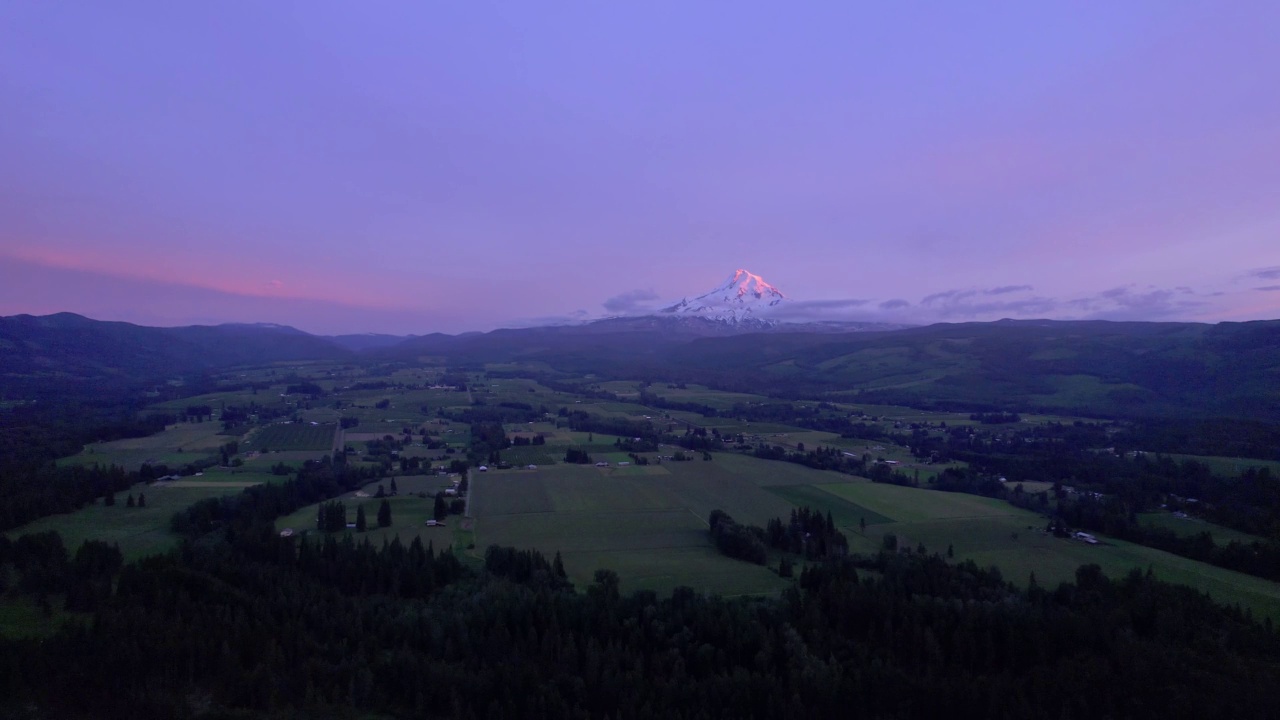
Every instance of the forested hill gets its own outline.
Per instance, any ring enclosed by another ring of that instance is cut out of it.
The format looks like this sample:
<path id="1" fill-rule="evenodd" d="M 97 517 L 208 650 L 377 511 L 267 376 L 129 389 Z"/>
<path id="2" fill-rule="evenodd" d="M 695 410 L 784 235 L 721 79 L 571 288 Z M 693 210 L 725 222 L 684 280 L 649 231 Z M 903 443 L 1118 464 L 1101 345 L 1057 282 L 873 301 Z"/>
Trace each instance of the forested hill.
<path id="1" fill-rule="evenodd" d="M 706 328 L 658 323 L 603 322 L 579 326 L 508 329 L 459 335 L 318 337 L 281 326 L 236 325 L 154 328 L 61 315 L 0 317 L 0 399 L 35 399 L 128 388 L 196 372 L 281 361 L 361 359 L 369 361 L 413 361 L 426 354 L 453 363 L 477 365 L 489 362 L 537 361 L 564 373 L 691 382 L 789 397 L 812 397 L 971 410 L 1038 410 L 1111 417 L 1230 418 L 1280 422 L 1280 321 L 1216 324 L 1080 321 L 1009 321 L 951 324 L 873 332 L 778 332 L 709 336 Z"/>
<path id="2" fill-rule="evenodd" d="M 278 361 L 339 359 L 351 357 L 352 353 L 324 339 L 287 327 L 268 325 L 229 325 L 162 328 L 141 326 L 122 322 L 103 322 L 68 313 L 45 316 L 20 315 L 0 318 L 0 400 L 42 400 L 72 397 L 110 397 L 130 392 L 147 383 L 156 383 L 194 373 L 250 364 L 265 364 Z"/>
<path id="3" fill-rule="evenodd" d="M 1229 417 L 1280 421 L 1280 321 L 1218 324 L 1016 321 L 988 323 L 942 324 L 893 332 L 829 336 L 795 335 L 763 337 L 746 336 L 699 340 L 673 350 L 664 365 L 719 384 L 746 384 L 811 392 L 854 389 L 860 401 L 973 408 L 1063 410 L 1089 415 Z"/>
<path id="4" fill-rule="evenodd" d="M 497 331 L 465 337 L 438 336 L 415 339 L 383 351 L 387 358 L 429 354 L 469 363 L 524 360 L 541 361 L 564 371 L 608 377 L 697 382 L 723 388 L 794 397 L 815 397 L 972 410 L 1046 410 L 1093 416 L 1231 418 L 1280 422 L 1280 321 L 1217 324 L 1084 321 L 1002 321 L 986 323 L 945 324 L 877 332 L 825 333 L 761 333 L 718 336 L 669 331 L 660 325 L 606 325 Z"/>

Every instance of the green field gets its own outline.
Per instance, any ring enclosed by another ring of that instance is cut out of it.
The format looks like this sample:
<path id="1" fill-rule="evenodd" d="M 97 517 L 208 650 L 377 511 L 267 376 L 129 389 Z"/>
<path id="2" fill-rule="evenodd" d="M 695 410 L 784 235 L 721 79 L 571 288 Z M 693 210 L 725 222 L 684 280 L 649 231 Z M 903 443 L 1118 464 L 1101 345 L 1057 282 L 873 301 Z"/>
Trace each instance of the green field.
<path id="1" fill-rule="evenodd" d="M 544 445 L 528 445 L 524 446 L 514 446 L 501 451 L 501 459 L 514 466 L 524 466 L 529 464 L 544 465 L 552 464 L 563 459 L 564 454 L 561 448 L 554 448 Z"/>
<path id="2" fill-rule="evenodd" d="M 239 438 L 220 434 L 221 424 L 214 422 L 180 423 L 168 426 L 164 431 L 145 437 L 87 444 L 79 454 L 58 460 L 59 465 L 117 465 L 129 470 L 136 470 L 144 464 L 162 464 L 172 467 L 178 467 L 213 456 L 221 445 Z"/>
<path id="3" fill-rule="evenodd" d="M 896 534 L 901 548 L 924 545 L 929 552 L 945 552 L 950 546 L 957 560 L 971 559 L 983 566 L 998 566 L 1007 579 L 1025 585 L 1033 571 L 1042 586 L 1073 580 L 1075 571 L 1081 564 L 1096 563 L 1111 577 L 1120 577 L 1134 568 L 1152 570 L 1159 579 L 1188 585 L 1211 594 L 1217 601 L 1251 608 L 1255 614 L 1280 620 L 1280 584 L 1187 559 L 1158 550 L 1104 537 L 1098 546 L 1055 537 L 1042 531 L 1047 521 L 1036 513 L 1016 508 L 1002 501 L 977 496 L 863 482 L 822 485 L 818 489 L 887 517 L 893 521 L 868 525 L 864 536 L 856 526 L 842 525 L 854 551 L 870 552 L 880 548 L 884 534 Z M 840 505 L 823 505 L 835 515 Z"/>
<path id="4" fill-rule="evenodd" d="M 1203 456 L 1179 454 L 1169 454 L 1168 456 L 1178 461 L 1187 460 L 1193 460 L 1208 466 L 1216 474 L 1227 476 L 1235 476 L 1240 474 L 1248 468 L 1268 468 L 1273 476 L 1280 476 L 1280 461 L 1272 461 L 1248 458 L 1213 456 Z"/>
<path id="5" fill-rule="evenodd" d="M 884 516 L 857 503 L 843 498 L 825 488 L 842 486 L 787 485 L 767 488 L 772 492 L 795 505 L 820 509 L 830 513 L 837 526 L 851 529 L 860 528 L 862 524 L 872 525 L 895 522 L 891 518 Z"/>
<path id="6" fill-rule="evenodd" d="M 263 474 L 207 474 L 199 478 L 191 478 L 190 483 L 150 486 L 140 483 L 125 491 L 116 494 L 116 505 L 108 507 L 101 500 L 72 513 L 49 516 L 7 532 L 7 537 L 14 538 L 31 532 L 57 531 L 72 554 L 85 540 L 92 539 L 118 544 L 127 561 L 164 552 L 177 545 L 178 537 L 169 531 L 169 523 L 173 515 L 200 500 L 241 492 L 245 484 L 266 481 L 274 476 Z M 139 494 L 145 494 L 147 507 L 143 508 L 126 508 L 126 497 L 130 494 L 137 498 Z"/>
<path id="7" fill-rule="evenodd" d="M 433 517 L 434 491 L 450 484 L 443 478 L 427 477 L 397 478 L 398 496 L 386 498 L 392 507 L 392 526 L 378 529 L 376 521 L 378 509 L 382 500 L 372 497 L 379 483 L 372 483 L 361 490 L 370 497 L 356 497 L 354 493 L 347 493 L 338 499 L 346 505 L 348 522 L 354 523 L 358 507 L 363 505 L 369 528 L 365 533 L 350 532 L 358 540 L 367 539 L 377 547 L 399 536 L 401 542 L 407 545 L 416 537 L 425 545 L 431 545 L 437 552 L 455 545 L 455 533 L 460 529 L 464 519 L 459 516 L 449 516 L 444 527 L 426 527 L 425 522 Z M 315 529 L 319 505 L 315 503 L 276 520 L 275 527 L 279 530 L 290 529 L 308 536 L 320 536 Z M 412 494 L 430 488 L 431 493 L 426 499 Z M 390 481 L 381 481 L 385 487 Z M 459 552 L 461 558 L 466 554 Z"/>
<path id="8" fill-rule="evenodd" d="M 706 517 L 717 507 L 747 522 L 761 523 L 790 511 L 790 505 L 716 463 L 696 461 L 649 466 L 607 469 L 562 464 L 535 470 L 495 472 L 472 476 L 472 513 L 476 518 L 476 545 L 481 548 L 493 544 L 535 548 L 549 555 L 560 551 L 571 579 L 580 586 L 588 585 L 595 570 L 604 566 L 618 571 L 627 589 L 652 589 L 663 593 L 682 585 L 729 595 L 775 592 L 788 584 L 769 569 L 725 558 L 714 551 L 708 539 Z"/>
<path id="9" fill-rule="evenodd" d="M 263 427 L 253 432 L 245 446 L 249 450 L 311 451 L 326 452 L 334 447 L 336 426 L 331 424 L 312 425 L 308 423 L 279 423 Z"/>
<path id="10" fill-rule="evenodd" d="M 1246 544 L 1254 542 L 1265 542 L 1264 538 L 1246 533 L 1193 517 L 1179 518 L 1168 512 L 1155 512 L 1138 514 L 1140 524 L 1147 527 L 1159 527 L 1166 528 L 1179 535 L 1186 536 L 1198 535 L 1203 532 L 1208 532 L 1217 544 L 1225 544 L 1235 541 Z"/>
<path id="11" fill-rule="evenodd" d="M 758 486 L 803 485 L 848 482 L 851 476 L 833 471 L 815 470 L 798 464 L 778 461 L 767 461 L 744 455 L 728 453 L 716 453 L 714 462 L 715 466 L 737 475 Z"/>
<path id="12" fill-rule="evenodd" d="M 888 532 L 896 535 L 901 546 L 945 553 L 950 546 L 955 558 L 1000 567 L 1007 578 L 1025 585 L 1033 572 L 1042 586 L 1072 580 L 1079 565 L 1096 562 L 1112 577 L 1150 567 L 1157 576 L 1207 591 L 1220 601 L 1250 607 L 1257 614 L 1280 619 L 1280 585 L 1111 539 L 1095 547 L 1043 533 L 1045 522 L 1039 515 L 990 498 L 873 483 L 841 474 L 731 454 L 715 454 L 715 460 L 607 469 L 565 465 L 474 476 L 472 509 L 477 521 L 475 537 L 478 547 L 496 544 L 536 548 L 548 554 L 561 552 L 572 580 L 586 584 L 597 567 L 613 567 L 630 587 L 665 591 L 682 584 L 725 594 L 772 592 L 786 584 L 769 570 L 716 556 L 705 533 L 705 519 L 712 509 L 723 509 L 741 522 L 761 525 L 801 504 L 831 513 L 856 550 L 874 552 Z"/>

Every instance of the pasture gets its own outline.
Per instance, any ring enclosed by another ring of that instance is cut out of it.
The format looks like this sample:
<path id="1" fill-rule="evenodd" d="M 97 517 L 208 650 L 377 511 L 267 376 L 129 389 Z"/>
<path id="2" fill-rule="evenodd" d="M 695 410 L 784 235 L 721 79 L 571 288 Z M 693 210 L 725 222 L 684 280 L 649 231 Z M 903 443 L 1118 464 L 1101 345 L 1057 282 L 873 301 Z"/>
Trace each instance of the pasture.
<path id="1" fill-rule="evenodd" d="M 117 465 L 129 470 L 137 470 L 144 464 L 162 464 L 175 468 L 216 455 L 217 449 L 222 445 L 239 437 L 220 434 L 221 426 L 215 422 L 179 423 L 168 426 L 164 431 L 148 436 L 87 444 L 79 454 L 59 459 L 58 465 Z"/>
<path id="2" fill-rule="evenodd" d="M 891 521 L 872 523 L 870 516 L 864 535 L 859 526 L 837 522 L 849 538 L 853 551 L 872 552 L 880 548 L 885 534 L 894 533 L 901 549 L 924 545 L 928 552 L 945 552 L 951 547 L 956 560 L 970 559 L 983 566 L 997 566 L 1007 579 L 1025 586 L 1033 571 L 1040 585 L 1052 588 L 1062 581 L 1073 581 L 1075 570 L 1082 564 L 1097 563 L 1109 577 L 1120 577 L 1132 569 L 1151 569 L 1159 579 L 1184 584 L 1209 593 L 1219 602 L 1251 608 L 1255 614 L 1280 620 L 1280 584 L 1179 557 L 1165 552 L 1104 537 L 1098 545 L 1090 545 L 1074 540 L 1057 538 L 1043 531 L 1047 521 L 1037 513 L 1016 508 L 1002 501 L 970 495 L 855 481 L 815 486 L 820 491 L 883 516 Z M 812 506 L 840 514 L 842 503 L 824 503 L 820 495 L 807 494 L 804 499 Z"/>
<path id="3" fill-rule="evenodd" d="M 334 447 L 337 426 L 333 424 L 312 425 L 308 423 L 276 423 L 259 428 L 252 432 L 244 445 L 245 449 L 257 451 L 305 451 L 328 452 Z"/>
<path id="4" fill-rule="evenodd" d="M 227 481 L 219 482 L 219 476 L 206 475 L 192 480 L 150 485 L 140 483 L 123 492 L 117 493 L 115 506 L 107 506 L 100 500 L 71 513 L 45 517 L 5 533 L 12 539 L 28 533 L 54 531 L 60 534 L 66 547 L 72 554 L 86 540 L 92 539 L 117 544 L 127 561 L 167 551 L 177 545 L 178 537 L 169 531 L 170 519 L 174 514 L 203 499 L 238 493 L 248 484 L 256 484 L 261 477 L 226 475 Z M 126 507 L 126 498 L 145 495 L 146 507 Z"/>
<path id="5" fill-rule="evenodd" d="M 369 529 L 363 533 L 347 530 L 358 542 L 366 540 L 378 546 L 397 537 L 407 546 L 416 536 L 425 545 L 430 545 L 438 552 L 448 547 L 454 547 L 460 558 L 466 557 L 465 547 L 460 548 L 455 546 L 455 534 L 466 520 L 459 515 L 449 515 L 445 526 L 429 527 L 424 524 L 433 517 L 435 490 L 450 484 L 443 478 L 433 476 L 397 477 L 398 496 L 386 498 L 392 509 L 392 526 L 385 528 L 377 527 L 377 513 L 382 500 L 374 497 L 379 484 L 389 487 L 389 479 L 372 483 L 359 490 L 368 497 L 359 497 L 354 493 L 347 493 L 337 499 L 345 504 L 348 523 L 355 523 L 358 507 L 364 506 Z M 277 519 L 275 525 L 277 530 L 291 529 L 309 537 L 321 537 L 315 527 L 319 504 L 313 504 Z M 413 493 L 428 492 L 428 497 L 422 499 Z"/>
<path id="6" fill-rule="evenodd" d="M 1180 454 L 1168 454 L 1168 456 L 1178 461 L 1191 460 L 1207 465 L 1213 473 L 1229 477 L 1239 475 L 1249 468 L 1267 468 L 1273 476 L 1280 476 L 1280 461 L 1218 456 L 1204 456 Z"/>
<path id="7" fill-rule="evenodd" d="M 1150 567 L 1158 577 L 1209 592 L 1220 602 L 1237 603 L 1280 621 L 1280 585 L 1140 546 L 1104 538 L 1098 546 L 1044 534 L 1045 518 L 992 498 L 875 483 L 839 473 L 815 470 L 791 463 L 759 460 L 745 455 L 718 453 L 713 461 L 669 462 L 653 466 L 602 469 L 562 465 L 530 471 L 491 473 L 473 478 L 473 512 L 477 518 L 476 542 L 480 548 L 492 543 L 537 548 L 550 554 L 560 550 L 573 580 L 586 583 L 596 567 L 613 567 L 631 587 L 664 590 L 683 584 L 729 593 L 768 592 L 784 582 L 770 572 L 761 576 L 759 567 L 715 557 L 705 532 L 705 519 L 712 509 L 722 509 L 742 522 L 763 526 L 771 517 L 787 517 L 793 507 L 808 506 L 831 514 L 856 551 L 877 552 L 885 534 L 894 533 L 903 549 L 923 544 L 931 553 L 952 550 L 955 558 L 1000 567 L 1006 578 L 1025 586 L 1033 571 L 1042 586 L 1071 580 L 1081 564 L 1096 563 L 1111 577 Z"/>
<path id="8" fill-rule="evenodd" d="M 1168 512 L 1155 512 L 1151 513 L 1139 513 L 1138 518 L 1140 524 L 1147 527 L 1159 527 L 1168 529 L 1181 536 L 1192 536 L 1207 531 L 1217 544 L 1226 544 L 1234 541 L 1246 544 L 1254 542 L 1265 542 L 1264 538 L 1239 531 L 1194 517 L 1178 517 Z"/>
<path id="9" fill-rule="evenodd" d="M 560 551 L 570 577 L 580 588 L 590 583 L 594 570 L 605 566 L 618 572 L 626 589 L 649 589 L 665 593 L 680 585 L 730 595 L 774 592 L 788 584 L 770 569 L 722 557 L 710 545 L 705 518 L 717 507 L 746 522 L 760 523 L 790 511 L 790 505 L 714 462 L 693 462 L 605 469 L 563 464 L 531 470 L 496 472 L 472 476 L 472 514 L 476 517 L 475 540 L 478 549 L 494 544 L 538 549 L 549 556 Z"/>

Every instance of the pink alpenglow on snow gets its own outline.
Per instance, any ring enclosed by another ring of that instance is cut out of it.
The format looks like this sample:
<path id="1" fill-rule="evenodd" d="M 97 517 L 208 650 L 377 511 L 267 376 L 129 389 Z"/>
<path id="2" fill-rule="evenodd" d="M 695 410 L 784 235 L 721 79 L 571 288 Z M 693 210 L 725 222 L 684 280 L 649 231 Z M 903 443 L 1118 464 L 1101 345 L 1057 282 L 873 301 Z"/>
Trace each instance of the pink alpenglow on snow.
<path id="1" fill-rule="evenodd" d="M 771 310 L 782 305 L 787 298 L 783 293 L 760 277 L 743 269 L 738 269 L 732 276 L 711 291 L 690 299 L 686 298 L 661 309 L 661 313 L 684 316 L 697 316 L 718 321 L 739 322 L 750 320 L 767 320 Z"/>

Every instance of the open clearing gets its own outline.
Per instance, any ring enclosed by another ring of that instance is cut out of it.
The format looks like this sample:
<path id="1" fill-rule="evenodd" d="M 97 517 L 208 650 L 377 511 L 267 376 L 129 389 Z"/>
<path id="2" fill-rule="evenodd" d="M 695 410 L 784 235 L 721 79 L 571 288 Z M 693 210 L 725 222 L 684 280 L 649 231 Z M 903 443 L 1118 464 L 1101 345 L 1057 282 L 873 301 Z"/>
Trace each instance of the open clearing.
<path id="1" fill-rule="evenodd" d="M 203 499 L 238 493 L 245 487 L 243 482 L 196 482 L 192 485 L 180 486 L 176 483 L 151 485 L 137 484 L 128 490 L 116 494 L 116 505 L 108 507 L 100 500 L 71 513 L 46 517 L 5 533 L 12 539 L 24 534 L 54 530 L 60 534 L 65 545 L 72 554 L 86 540 L 92 539 L 118 544 L 127 561 L 165 552 L 177 544 L 178 537 L 169 531 L 170 520 L 174 514 Z M 127 495 L 137 496 L 145 494 L 146 508 L 126 507 Z"/>
<path id="2" fill-rule="evenodd" d="M 864 535 L 858 526 L 837 522 L 848 535 L 853 551 L 873 552 L 880 547 L 886 533 L 897 536 L 900 547 L 914 548 L 922 544 L 929 552 L 946 552 L 950 546 L 956 560 L 970 559 L 984 566 L 997 566 L 1008 580 L 1025 585 L 1034 571 L 1040 585 L 1052 587 L 1063 581 L 1073 581 L 1076 569 L 1082 564 L 1097 563 L 1109 577 L 1121 577 L 1132 569 L 1151 569 L 1158 578 L 1187 585 L 1209 593 L 1218 601 L 1251 608 L 1255 614 L 1280 620 L 1280 584 L 1191 560 L 1162 551 L 1104 537 L 1098 546 L 1055 537 L 1043 531 L 1046 521 L 1040 515 L 998 500 L 969 495 L 857 481 L 819 486 L 822 491 L 890 518 L 892 522 L 869 523 Z M 841 518 L 839 503 L 822 506 Z M 818 504 L 821 496 L 808 496 Z"/>
<path id="3" fill-rule="evenodd" d="M 956 560 L 971 559 L 983 566 L 998 566 L 1007 579 L 1025 585 L 1034 571 L 1039 584 L 1051 587 L 1073 579 L 1080 564 L 1098 563 L 1109 576 L 1119 577 L 1135 568 L 1208 592 L 1218 601 L 1250 607 L 1256 614 L 1280 620 L 1280 585 L 1148 548 L 1105 538 L 1099 546 L 1054 537 L 1042 531 L 1046 521 L 1038 514 L 992 498 L 883 484 L 794 464 L 721 453 L 712 461 L 668 462 L 656 467 L 599 469 L 591 466 L 562 465 L 473 475 L 472 511 L 477 519 L 475 538 L 479 548 L 494 544 L 536 548 L 550 556 L 559 550 L 573 582 L 583 586 L 599 566 L 617 570 L 626 586 L 668 592 L 680 584 L 729 595 L 773 592 L 787 584 L 769 569 L 718 556 L 709 542 L 705 521 L 712 508 L 726 511 L 738 521 L 762 526 L 772 517 L 787 517 L 793 507 L 808 506 L 831 514 L 856 551 L 876 552 L 889 532 L 896 536 L 901 546 L 945 553 L 950 546 Z M 645 475 L 628 473 L 623 470 L 661 471 Z"/>
<path id="4" fill-rule="evenodd" d="M 162 464 L 175 468 L 215 455 L 221 445 L 240 438 L 220 434 L 220 424 L 215 422 L 179 423 L 169 426 L 163 431 L 149 436 L 89 444 L 77 455 L 59 459 L 58 465 L 117 465 L 129 470 L 136 470 L 144 464 Z"/>
<path id="5" fill-rule="evenodd" d="M 1206 532 L 1210 533 L 1216 543 L 1225 544 L 1234 541 L 1246 544 L 1254 542 L 1266 542 L 1263 538 L 1192 517 L 1178 517 L 1168 512 L 1156 512 L 1154 513 L 1140 513 L 1138 517 L 1141 524 L 1148 527 L 1162 527 L 1168 529 L 1181 536 L 1191 536 Z"/>
<path id="6" fill-rule="evenodd" d="M 1273 476 L 1280 475 L 1280 461 L 1245 458 L 1216 456 L 1203 456 L 1179 454 L 1169 454 L 1169 457 L 1179 461 L 1186 460 L 1192 460 L 1207 465 L 1214 473 L 1227 476 L 1239 475 L 1248 468 L 1268 468 Z"/>
<path id="7" fill-rule="evenodd" d="M 559 551 L 572 581 L 581 587 L 589 584 L 596 568 L 617 570 L 627 590 L 649 589 L 665 593 L 680 585 L 731 595 L 775 592 L 789 584 L 767 568 L 726 558 L 717 553 L 709 542 L 706 519 L 712 509 L 719 508 L 746 522 L 759 523 L 790 511 L 790 505 L 715 462 L 696 461 L 649 467 L 609 469 L 563 464 L 531 470 L 472 475 L 472 512 L 476 517 L 476 545 L 481 548 L 494 544 L 538 549 L 549 556 Z"/>
<path id="8" fill-rule="evenodd" d="M 392 525 L 387 528 L 377 528 L 377 513 L 382 500 L 374 497 L 379 483 L 388 488 L 389 480 L 371 483 L 361 489 L 370 497 L 358 497 L 352 492 L 335 499 L 344 503 L 348 522 L 355 523 L 357 508 L 363 505 L 369 529 L 363 533 L 348 531 L 358 542 L 366 539 L 378 547 L 396 537 L 407 546 L 415 537 L 438 552 L 448 547 L 454 547 L 460 558 L 475 557 L 474 553 L 465 553 L 466 547 L 457 547 L 459 532 L 465 519 L 454 514 L 447 518 L 443 527 L 429 527 L 424 524 L 434 516 L 434 491 L 448 484 L 443 478 L 433 477 L 397 478 L 397 486 L 401 492 L 394 497 L 385 498 L 392 507 Z M 310 537 L 321 537 L 316 528 L 319 504 L 312 504 L 275 521 L 276 530 L 290 529 Z M 429 485 L 430 493 L 426 499 L 410 493 L 428 490 Z"/>

